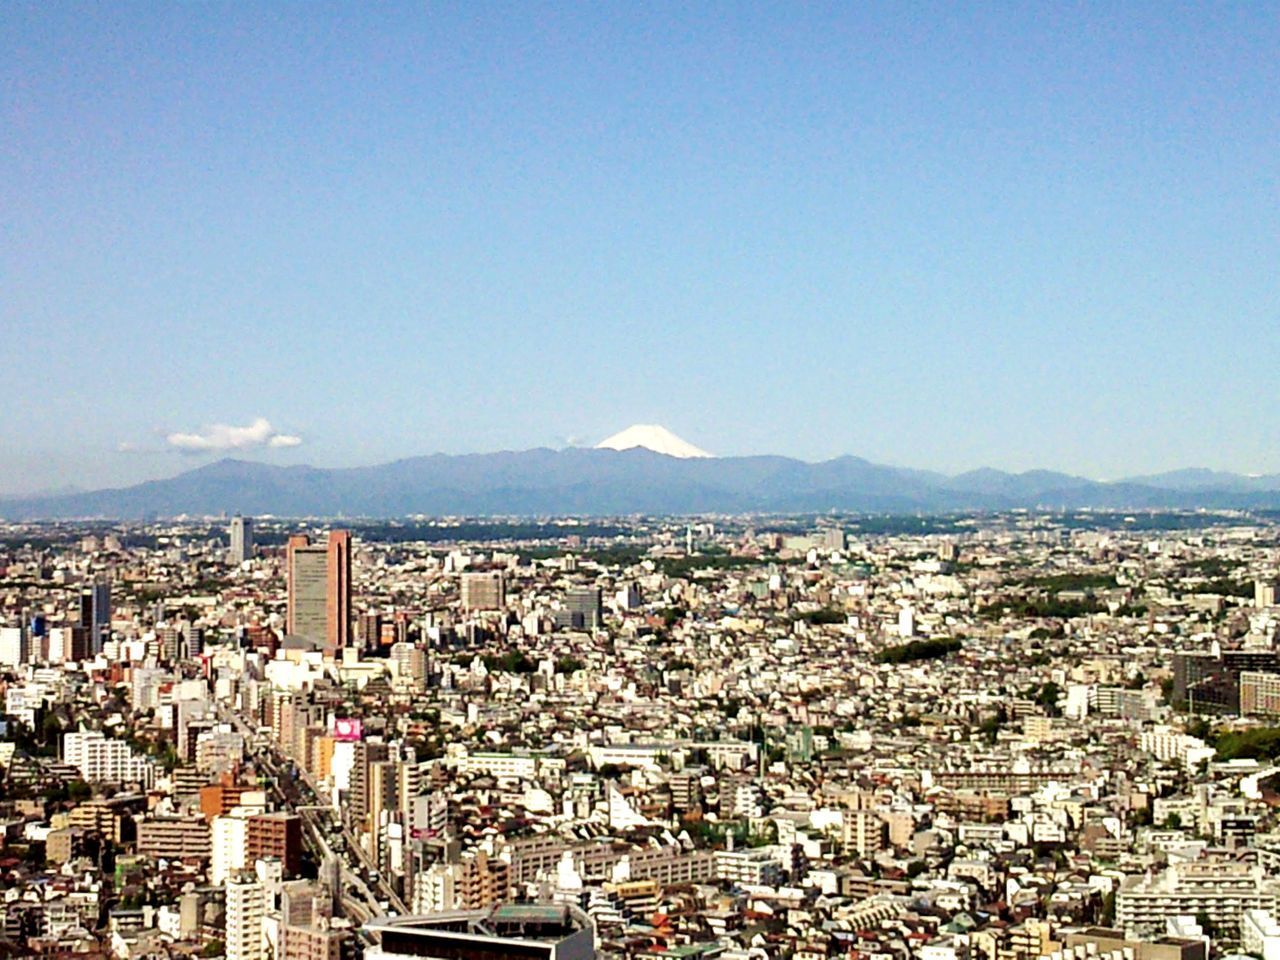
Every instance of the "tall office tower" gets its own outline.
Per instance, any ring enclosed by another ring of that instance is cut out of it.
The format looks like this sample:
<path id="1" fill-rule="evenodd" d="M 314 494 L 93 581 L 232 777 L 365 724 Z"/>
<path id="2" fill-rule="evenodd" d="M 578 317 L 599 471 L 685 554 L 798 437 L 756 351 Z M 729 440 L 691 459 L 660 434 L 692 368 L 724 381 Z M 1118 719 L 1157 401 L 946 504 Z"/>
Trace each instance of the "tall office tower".
<path id="1" fill-rule="evenodd" d="M 253 530 L 253 518 L 237 515 L 232 519 L 230 527 L 230 548 L 228 554 L 228 559 L 231 564 L 237 565 L 252 558 L 254 553 Z"/>
<path id="2" fill-rule="evenodd" d="M 326 602 L 327 631 L 326 635 L 327 645 L 332 649 L 348 646 L 351 641 L 351 602 L 352 596 L 351 573 L 351 533 L 344 530 L 334 530 L 329 533 L 327 551 L 328 572 Z"/>
<path id="3" fill-rule="evenodd" d="M 79 662 L 91 658 L 92 654 L 91 650 L 92 644 L 90 631 L 88 627 L 80 626 L 69 626 L 62 629 L 63 646 L 61 660 L 65 662 Z"/>
<path id="4" fill-rule="evenodd" d="M 351 638 L 351 536 L 348 531 L 334 530 L 329 533 L 327 545 L 313 545 L 305 534 L 289 537 L 287 552 L 288 608 L 287 615 L 287 631 L 334 649 L 349 645 Z"/>
<path id="5" fill-rule="evenodd" d="M 467 610 L 501 610 L 505 605 L 505 581 L 503 573 L 499 571 L 486 572 L 463 573 L 461 580 L 461 599 L 462 607 Z"/>
<path id="6" fill-rule="evenodd" d="M 567 589 L 561 608 L 555 612 L 556 626 L 562 629 L 583 629 L 594 630 L 601 626 L 602 618 L 601 592 L 599 588 L 587 586 L 574 586 Z"/>
<path id="7" fill-rule="evenodd" d="M 80 599 L 80 625 L 89 631 L 89 656 L 94 656 L 101 651 L 110 629 L 111 607 L 110 582 L 98 581 L 91 587 L 83 589 Z"/>
<path id="8" fill-rule="evenodd" d="M 289 538 L 287 546 L 287 576 L 288 598 L 286 630 L 289 634 L 301 636 L 316 642 L 323 642 L 327 636 L 328 552 L 326 546 L 312 545 L 307 535 L 294 535 Z"/>
<path id="9" fill-rule="evenodd" d="M 181 652 L 183 657 L 188 658 L 199 657 L 203 652 L 203 629 L 187 621 L 182 628 L 183 644 L 184 648 Z"/>
<path id="10" fill-rule="evenodd" d="M 225 884 L 226 902 L 225 923 L 226 927 L 225 948 L 225 960 L 264 960 L 264 918 L 266 897 L 263 885 L 255 876 L 246 872 L 228 878 Z"/>
<path id="11" fill-rule="evenodd" d="M 377 612 L 367 612 L 360 616 L 357 623 L 357 642 L 364 651 L 375 651 L 380 646 L 382 629 L 383 624 L 381 614 Z"/>

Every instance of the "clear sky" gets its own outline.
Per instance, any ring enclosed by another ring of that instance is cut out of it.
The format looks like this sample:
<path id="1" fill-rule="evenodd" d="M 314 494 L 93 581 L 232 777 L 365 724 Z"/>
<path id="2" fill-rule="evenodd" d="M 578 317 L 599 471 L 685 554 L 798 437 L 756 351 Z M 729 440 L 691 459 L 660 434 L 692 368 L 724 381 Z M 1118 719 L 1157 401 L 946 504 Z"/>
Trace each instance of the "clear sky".
<path id="1" fill-rule="evenodd" d="M 434 451 L 469 452 L 595 441 L 634 422 L 654 422 L 717 454 L 782 453 L 813 460 L 851 452 L 881 462 L 946 470 L 1048 467 L 1104 478 L 1190 465 L 1280 472 L 1280 175 L 1280 5 L 1273 3 L 602 4 L 6 3 L 0 14 L 0 491 L 111 484 L 175 473 L 225 452 L 284 463 L 363 464 Z"/>

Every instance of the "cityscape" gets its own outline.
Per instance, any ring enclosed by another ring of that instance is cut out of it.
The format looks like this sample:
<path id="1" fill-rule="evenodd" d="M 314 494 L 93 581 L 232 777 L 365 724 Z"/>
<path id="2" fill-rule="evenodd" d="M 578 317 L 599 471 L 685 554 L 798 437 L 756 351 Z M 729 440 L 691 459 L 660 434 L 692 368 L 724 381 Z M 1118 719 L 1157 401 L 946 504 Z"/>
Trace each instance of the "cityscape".
<path id="1" fill-rule="evenodd" d="M 349 526 L 242 516 L 206 521 L 11 523 L 1 527 L 5 849 L 0 852 L 5 942 L 40 954 L 268 958 L 520 955 L 729 958 L 864 956 L 896 960 L 1268 956 L 1280 947 L 1276 777 L 1280 777 L 1279 517 L 1200 513 L 1074 515 L 1021 511 L 973 515 L 360 521 Z"/>
<path id="2" fill-rule="evenodd" d="M 1269 407 L 1280 355 L 1280 0 L 965 3 L 920 0 L 589 3 L 572 0 L 130 0 L 7 0 L 0 4 L 0 727 L 0 960 L 1280 960 L 1280 423 Z"/>

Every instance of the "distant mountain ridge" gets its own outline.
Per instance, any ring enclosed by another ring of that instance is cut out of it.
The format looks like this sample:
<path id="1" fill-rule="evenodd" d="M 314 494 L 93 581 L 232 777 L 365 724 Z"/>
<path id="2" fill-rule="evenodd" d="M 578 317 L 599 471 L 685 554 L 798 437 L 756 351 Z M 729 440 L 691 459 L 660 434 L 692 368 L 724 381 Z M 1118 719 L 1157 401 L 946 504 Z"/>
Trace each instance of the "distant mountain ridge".
<path id="1" fill-rule="evenodd" d="M 123 488 L 0 499 L 0 517 L 8 520 L 206 516 L 234 513 L 287 516 L 522 515 L 593 515 L 851 511 L 902 513 L 981 509 L 1247 509 L 1280 508 L 1280 476 L 1253 477 L 1202 470 L 1187 470 L 1106 483 L 1046 470 L 1016 474 L 985 468 L 953 476 L 875 464 L 850 455 L 814 464 L 782 456 L 672 457 L 644 449 L 538 449 L 483 454 L 421 456 L 370 467 L 327 469 L 304 466 L 284 467 L 227 458 L 172 477 Z"/>

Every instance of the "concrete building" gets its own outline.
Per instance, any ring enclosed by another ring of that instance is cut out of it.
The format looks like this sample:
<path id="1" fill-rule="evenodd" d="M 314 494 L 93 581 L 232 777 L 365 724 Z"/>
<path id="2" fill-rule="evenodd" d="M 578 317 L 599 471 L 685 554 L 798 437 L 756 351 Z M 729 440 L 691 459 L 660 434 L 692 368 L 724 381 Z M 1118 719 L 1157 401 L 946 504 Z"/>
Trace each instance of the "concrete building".
<path id="1" fill-rule="evenodd" d="M 155 766 L 149 759 L 135 755 L 127 742 L 106 737 L 101 731 L 88 730 L 64 733 L 63 740 L 63 761 L 79 769 L 82 777 L 89 783 L 137 784 L 149 789 L 153 784 L 155 777 Z"/>
<path id="2" fill-rule="evenodd" d="M 111 593 L 110 582 L 99 581 L 82 591 L 80 601 L 80 624 L 88 633 L 88 655 L 93 656 L 100 652 L 110 631 L 111 613 Z"/>
<path id="3" fill-rule="evenodd" d="M 266 950 L 264 918 L 266 903 L 266 896 L 263 884 L 251 873 L 239 872 L 225 881 L 226 902 L 225 927 L 225 960 L 263 960 Z"/>
<path id="4" fill-rule="evenodd" d="M 583 630 L 595 630 L 602 625 L 602 607 L 601 592 L 598 588 L 590 586 L 572 586 L 565 591 L 561 608 L 555 611 L 554 618 L 556 626 L 560 629 Z"/>
<path id="5" fill-rule="evenodd" d="M 501 571 L 463 573 L 461 577 L 461 603 L 464 610 L 502 610 L 505 605 L 505 578 Z"/>
<path id="6" fill-rule="evenodd" d="M 1251 909 L 1243 912 L 1240 927 L 1240 940 L 1243 951 L 1265 960 L 1280 960 L 1280 927 L 1271 911 L 1260 909 Z"/>
<path id="7" fill-rule="evenodd" d="M 287 632 L 324 645 L 330 650 L 348 646 L 351 639 L 351 536 L 348 531 L 334 530 L 329 533 L 327 545 L 312 544 L 308 535 L 292 535 L 287 544 L 287 577 L 288 599 L 286 622 Z"/>
<path id="8" fill-rule="evenodd" d="M 1280 674 L 1250 671 L 1240 673 L 1240 714 L 1246 716 L 1280 716 Z"/>
<path id="9" fill-rule="evenodd" d="M 157 859 L 195 859 L 206 860 L 211 857 L 212 843 L 210 826 L 202 816 L 189 817 L 150 817 L 138 823 L 136 847 L 138 853 L 147 855 Z"/>
<path id="10" fill-rule="evenodd" d="M 1116 897 L 1116 921 L 1133 938 L 1160 934 L 1165 930 L 1167 920 L 1173 917 L 1206 915 L 1215 928 L 1232 937 L 1240 933 L 1243 914 L 1248 910 L 1260 909 L 1274 912 L 1280 892 L 1280 882 L 1268 876 L 1260 865 L 1218 859 L 1205 859 L 1171 866 L 1159 873 L 1130 877 L 1123 882 Z"/>
<path id="11" fill-rule="evenodd" d="M 253 518 L 236 515 L 231 521 L 229 534 L 230 546 L 228 553 L 228 559 L 231 564 L 238 565 L 252 558 L 254 554 L 253 525 Z"/>
<path id="12" fill-rule="evenodd" d="M 286 877 L 296 876 L 301 871 L 302 846 L 302 823 L 300 815 L 281 811 L 256 815 L 248 818 L 245 833 L 245 863 L 252 863 L 258 859 L 274 858 L 279 859 Z"/>

